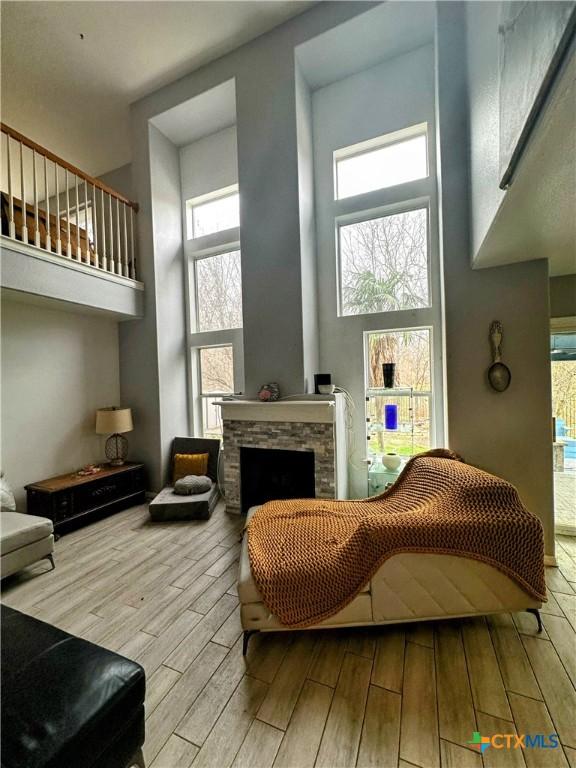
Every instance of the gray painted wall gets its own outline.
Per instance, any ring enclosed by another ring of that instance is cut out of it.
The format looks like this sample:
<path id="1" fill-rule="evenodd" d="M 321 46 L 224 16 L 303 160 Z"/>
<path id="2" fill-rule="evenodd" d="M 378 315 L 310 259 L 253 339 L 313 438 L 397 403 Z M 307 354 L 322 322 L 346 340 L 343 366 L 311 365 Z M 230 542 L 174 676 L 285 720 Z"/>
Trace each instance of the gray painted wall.
<path id="1" fill-rule="evenodd" d="M 184 265 L 182 247 L 182 228 L 180 166 L 179 150 L 154 126 L 150 125 L 150 161 L 154 248 L 156 304 L 160 418 L 160 470 L 162 478 L 166 476 L 171 444 L 174 437 L 188 435 L 186 336 L 184 277 Z"/>
<path id="2" fill-rule="evenodd" d="M 550 316 L 554 318 L 557 317 L 576 317 L 576 275 L 568 275 L 564 276 L 551 278 L 549 283 L 550 293 Z"/>
<path id="3" fill-rule="evenodd" d="M 85 464 L 104 460 L 104 439 L 94 433 L 96 408 L 120 404 L 119 379 L 118 324 L 114 319 L 58 310 L 3 297 L 1 305 L 1 389 L 2 401 L 1 462 L 7 480 L 15 492 L 19 509 L 25 510 L 25 485 L 51 476 L 76 470 Z M 130 456 L 137 456 L 131 449 Z"/>
<path id="4" fill-rule="evenodd" d="M 315 208 L 313 127 L 312 118 L 312 99 L 310 90 L 298 62 L 296 62 L 296 104 L 299 204 L 302 313 L 304 383 L 303 392 L 314 392 L 314 373 L 319 373 L 319 345 L 320 341 L 318 311 L 318 299 Z"/>
<path id="5" fill-rule="evenodd" d="M 542 520 L 545 529 L 546 553 L 552 555 L 554 550 L 551 427 L 551 392 L 549 352 L 548 268 L 545 260 L 504 267 L 472 271 L 469 259 L 469 184 L 466 172 L 468 154 L 468 126 L 465 59 L 466 21 L 464 4 L 455 2 L 438 4 L 437 43 L 437 128 L 442 212 L 441 233 L 445 291 L 448 428 L 449 445 L 469 462 L 505 478 L 515 485 L 528 508 Z M 491 361 L 488 337 L 490 323 L 497 318 L 504 324 L 503 358 L 512 371 L 512 384 L 505 393 L 495 393 L 487 384 L 486 371 Z M 470 117 L 473 134 L 486 129 L 490 123 L 476 123 L 485 113 L 474 106 L 475 91 L 471 91 Z"/>

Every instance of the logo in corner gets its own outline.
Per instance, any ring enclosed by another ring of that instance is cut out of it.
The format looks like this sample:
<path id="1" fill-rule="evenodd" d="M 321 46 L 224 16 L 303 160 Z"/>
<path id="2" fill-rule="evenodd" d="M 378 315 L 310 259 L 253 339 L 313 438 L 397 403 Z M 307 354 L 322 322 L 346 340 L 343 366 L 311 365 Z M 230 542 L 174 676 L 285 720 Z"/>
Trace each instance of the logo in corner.
<path id="1" fill-rule="evenodd" d="M 478 732 L 473 732 L 473 736 L 472 740 L 467 742 L 469 744 L 478 749 L 479 753 L 484 753 L 486 749 L 490 746 L 492 740 L 488 737 L 484 737 Z"/>

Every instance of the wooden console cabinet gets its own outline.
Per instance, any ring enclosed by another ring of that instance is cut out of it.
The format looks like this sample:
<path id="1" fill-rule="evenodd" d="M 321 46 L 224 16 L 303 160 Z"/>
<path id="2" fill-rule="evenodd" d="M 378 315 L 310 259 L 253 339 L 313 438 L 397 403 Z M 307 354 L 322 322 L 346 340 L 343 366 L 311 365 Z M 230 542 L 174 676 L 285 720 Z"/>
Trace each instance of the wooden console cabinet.
<path id="1" fill-rule="evenodd" d="M 31 514 L 46 517 L 52 520 L 56 531 L 78 526 L 94 517 L 113 513 L 145 501 L 145 465 L 128 462 L 121 466 L 102 465 L 102 470 L 96 474 L 88 476 L 80 476 L 75 473 L 59 476 L 27 485 L 27 511 Z"/>

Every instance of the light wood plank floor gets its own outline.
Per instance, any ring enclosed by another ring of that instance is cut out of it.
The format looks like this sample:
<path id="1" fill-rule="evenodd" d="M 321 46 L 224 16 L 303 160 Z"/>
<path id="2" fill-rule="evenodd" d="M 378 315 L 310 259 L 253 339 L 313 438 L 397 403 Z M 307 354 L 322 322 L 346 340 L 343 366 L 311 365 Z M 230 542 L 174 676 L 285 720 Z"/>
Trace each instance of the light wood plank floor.
<path id="1" fill-rule="evenodd" d="M 543 610 L 545 632 L 537 636 L 535 618 L 527 614 L 505 615 L 473 620 L 341 631 L 280 633 L 252 637 L 248 658 L 242 658 L 238 602 L 235 586 L 241 520 L 218 508 L 209 522 L 150 523 L 146 507 L 141 505 L 63 536 L 56 544 L 56 571 L 44 573 L 44 563 L 3 582 L 3 600 L 7 604 L 139 661 L 147 671 L 147 738 L 144 752 L 149 768 L 273 768 L 407 767 L 576 766 L 576 538 L 558 537 L 559 568 L 548 569 L 550 600 Z M 486 751 L 482 757 L 467 744 L 476 729 L 484 733 L 559 733 L 562 750 Z"/>

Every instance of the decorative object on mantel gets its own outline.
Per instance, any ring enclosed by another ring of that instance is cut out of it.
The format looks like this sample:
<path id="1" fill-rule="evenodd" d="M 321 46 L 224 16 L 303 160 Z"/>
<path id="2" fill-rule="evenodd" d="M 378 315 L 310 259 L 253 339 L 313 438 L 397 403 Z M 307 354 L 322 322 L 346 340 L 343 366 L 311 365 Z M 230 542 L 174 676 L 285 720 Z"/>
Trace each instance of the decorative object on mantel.
<path id="1" fill-rule="evenodd" d="M 388 470 L 392 471 L 397 470 L 401 463 L 401 458 L 397 453 L 391 452 L 382 456 L 382 463 Z"/>
<path id="2" fill-rule="evenodd" d="M 314 376 L 314 394 L 321 394 L 322 392 L 320 388 L 322 386 L 332 385 L 331 373 L 315 373 Z"/>
<path id="3" fill-rule="evenodd" d="M 272 402 L 280 400 L 280 391 L 279 386 L 276 382 L 272 382 L 262 386 L 258 393 L 258 400 L 262 402 Z"/>
<path id="4" fill-rule="evenodd" d="M 96 434 L 108 434 L 109 436 L 106 442 L 105 451 L 106 456 L 112 466 L 122 466 L 126 460 L 128 452 L 128 441 L 122 434 L 133 430 L 133 424 L 131 410 L 130 408 L 108 407 L 96 411 Z"/>
<path id="5" fill-rule="evenodd" d="M 335 385 L 331 384 L 320 384 L 319 386 L 318 384 L 319 394 L 325 395 L 329 395 L 334 394 L 336 388 Z"/>
<path id="6" fill-rule="evenodd" d="M 382 366 L 383 376 L 384 388 L 390 389 L 394 388 L 395 384 L 395 363 L 391 362 L 389 363 L 384 363 Z"/>
<path id="7" fill-rule="evenodd" d="M 488 371 L 488 380 L 492 388 L 498 392 L 503 392 L 509 387 L 511 380 L 511 373 L 508 367 L 500 361 L 502 354 L 501 349 L 503 334 L 503 329 L 501 321 L 493 321 L 490 327 L 490 341 L 492 349 L 492 354 L 493 362 Z"/>

